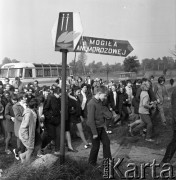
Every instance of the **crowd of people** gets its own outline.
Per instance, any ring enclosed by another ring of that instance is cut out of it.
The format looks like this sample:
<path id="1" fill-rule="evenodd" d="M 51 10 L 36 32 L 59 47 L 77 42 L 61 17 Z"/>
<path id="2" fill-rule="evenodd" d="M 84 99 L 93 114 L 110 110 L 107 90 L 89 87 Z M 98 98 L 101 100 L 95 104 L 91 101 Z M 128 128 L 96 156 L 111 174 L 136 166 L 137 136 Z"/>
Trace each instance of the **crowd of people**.
<path id="1" fill-rule="evenodd" d="M 154 141 L 153 136 L 153 121 L 157 115 L 160 115 L 161 123 L 166 126 L 166 119 L 164 113 L 163 105 L 165 102 L 165 96 L 170 100 L 169 94 L 165 85 L 165 80 L 164 76 L 159 77 L 157 83 L 153 83 L 154 77 L 137 79 L 133 82 L 130 80 L 114 82 L 112 79 L 109 83 L 97 78 L 93 80 L 89 76 L 85 78 L 71 76 L 67 78 L 66 87 L 66 106 L 65 133 L 66 143 L 68 150 L 75 153 L 79 151 L 72 145 L 71 128 L 74 124 L 77 129 L 75 133 L 81 138 L 85 149 L 91 148 L 89 159 L 89 164 L 96 165 L 100 142 L 103 142 L 103 152 L 104 158 L 112 159 L 110 148 L 110 141 L 108 135 L 113 133 L 113 128 L 117 126 L 128 126 L 130 136 L 145 136 L 145 140 L 150 142 Z M 59 156 L 60 144 L 61 105 L 62 83 L 62 79 L 58 78 L 52 86 L 40 86 L 37 80 L 31 83 L 25 85 L 17 76 L 14 83 L 10 85 L 8 77 L 4 79 L 4 84 L 0 81 L 0 137 L 5 143 L 5 153 L 8 155 L 14 153 L 16 159 L 22 162 L 29 162 L 35 149 L 39 158 L 45 153 L 45 149 L 52 145 L 54 146 L 54 154 Z M 11 141 L 14 132 L 16 139 L 16 146 L 11 150 L 9 145 Z M 83 124 L 89 128 L 90 139 L 86 139 Z"/>

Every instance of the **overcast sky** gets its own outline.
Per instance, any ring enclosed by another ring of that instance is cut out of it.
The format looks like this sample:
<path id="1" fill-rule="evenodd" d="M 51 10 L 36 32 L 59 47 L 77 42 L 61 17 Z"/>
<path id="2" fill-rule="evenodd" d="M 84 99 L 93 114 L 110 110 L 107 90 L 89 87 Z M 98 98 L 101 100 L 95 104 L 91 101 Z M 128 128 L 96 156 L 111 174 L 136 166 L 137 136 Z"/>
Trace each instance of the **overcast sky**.
<path id="1" fill-rule="evenodd" d="M 134 49 L 129 55 L 134 55 L 138 56 L 139 60 L 146 58 L 156 58 L 166 56 L 171 56 L 170 51 L 176 43 L 176 0 L 0 0 L 0 62 L 4 57 L 8 57 L 11 59 L 16 59 L 25 62 L 48 63 L 61 63 L 61 53 L 54 50 L 51 33 L 52 28 L 56 19 L 58 18 L 59 12 L 80 12 L 82 24 L 84 31 L 82 35 L 102 38 L 122 40 L 128 40 Z M 108 63 L 123 62 L 124 58 L 115 56 L 91 54 L 87 54 L 87 64 L 95 60 L 96 62 L 101 61 L 104 63 Z M 70 52 L 68 55 L 68 64 L 74 57 L 74 53 Z"/>

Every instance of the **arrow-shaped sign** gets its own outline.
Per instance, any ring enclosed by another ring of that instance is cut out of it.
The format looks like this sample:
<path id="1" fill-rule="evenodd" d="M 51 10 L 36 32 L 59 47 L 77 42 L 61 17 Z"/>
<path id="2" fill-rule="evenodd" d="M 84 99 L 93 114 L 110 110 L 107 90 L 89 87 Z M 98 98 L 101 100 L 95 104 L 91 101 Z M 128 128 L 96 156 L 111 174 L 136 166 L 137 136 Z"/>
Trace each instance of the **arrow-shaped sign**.
<path id="1" fill-rule="evenodd" d="M 75 47 L 75 52 L 83 52 L 99 54 L 110 55 L 117 56 L 121 56 L 126 57 L 129 53 L 133 51 L 133 48 L 128 41 L 124 40 L 120 40 L 104 39 L 100 38 L 90 37 L 83 36 L 79 41 L 76 48 Z"/>

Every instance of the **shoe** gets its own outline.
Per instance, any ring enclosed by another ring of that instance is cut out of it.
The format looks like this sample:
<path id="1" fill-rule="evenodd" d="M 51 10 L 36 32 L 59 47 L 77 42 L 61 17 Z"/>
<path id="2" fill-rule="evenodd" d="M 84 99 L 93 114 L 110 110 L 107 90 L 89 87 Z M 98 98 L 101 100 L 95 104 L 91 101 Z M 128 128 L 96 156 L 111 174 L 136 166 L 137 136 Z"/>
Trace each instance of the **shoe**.
<path id="1" fill-rule="evenodd" d="M 15 156 L 16 160 L 20 160 L 20 158 L 18 154 L 17 154 L 15 149 L 13 149 L 13 152 Z"/>
<path id="2" fill-rule="evenodd" d="M 54 155 L 60 155 L 60 151 L 56 151 L 55 150 Z"/>
<path id="3" fill-rule="evenodd" d="M 68 148 L 68 151 L 71 152 L 75 152 L 75 153 L 79 151 L 75 149 L 72 149 Z"/>
<path id="4" fill-rule="evenodd" d="M 41 158 L 41 157 L 45 156 L 41 154 L 37 154 L 37 157 Z"/>
<path id="5" fill-rule="evenodd" d="M 144 139 L 149 142 L 154 142 L 154 140 L 152 139 Z"/>
<path id="6" fill-rule="evenodd" d="M 89 143 L 83 147 L 85 148 L 86 149 L 87 149 L 91 147 L 91 143 Z"/>
<path id="7" fill-rule="evenodd" d="M 5 153 L 8 155 L 12 154 L 12 153 L 8 148 L 7 150 L 6 148 Z"/>
<path id="8" fill-rule="evenodd" d="M 143 129 L 143 133 L 146 134 L 147 133 L 147 129 Z"/>
<path id="9" fill-rule="evenodd" d="M 111 130 L 107 130 L 106 133 L 108 134 L 112 134 L 112 131 Z"/>

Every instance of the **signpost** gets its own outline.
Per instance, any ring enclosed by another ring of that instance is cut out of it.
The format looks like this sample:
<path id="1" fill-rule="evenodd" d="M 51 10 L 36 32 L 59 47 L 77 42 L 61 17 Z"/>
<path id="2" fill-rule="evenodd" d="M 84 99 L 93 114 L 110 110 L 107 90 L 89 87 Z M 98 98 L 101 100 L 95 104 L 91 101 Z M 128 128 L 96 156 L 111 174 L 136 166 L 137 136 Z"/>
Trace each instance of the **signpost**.
<path id="1" fill-rule="evenodd" d="M 67 12 L 61 12 L 59 15 L 57 31 L 57 33 L 55 41 L 55 51 L 59 51 L 62 49 L 67 49 L 67 51 L 72 52 L 73 52 L 83 32 L 83 27 L 82 29 L 81 21 L 79 13 Z"/>
<path id="2" fill-rule="evenodd" d="M 62 87 L 61 106 L 61 128 L 60 147 L 60 163 L 63 164 L 65 160 L 65 121 L 66 113 L 68 113 L 69 112 L 65 112 L 66 108 L 66 76 L 67 56 L 67 52 L 73 52 L 83 32 L 83 30 L 79 13 L 67 12 L 60 12 L 59 15 L 57 30 L 56 31 L 56 26 L 55 24 L 52 30 L 53 33 L 56 32 L 56 36 L 53 35 L 55 42 L 55 51 L 59 51 L 62 52 Z"/>
<path id="3" fill-rule="evenodd" d="M 65 160 L 65 123 L 66 111 L 65 113 L 66 107 L 66 76 L 67 56 L 67 52 L 83 52 L 100 54 L 118 56 L 122 56 L 126 57 L 133 49 L 129 42 L 127 41 L 114 40 L 110 39 L 105 39 L 92 37 L 88 37 L 82 36 L 83 30 L 79 13 L 67 12 L 61 12 L 58 19 L 54 25 L 52 29 L 52 37 L 54 42 L 55 50 L 55 51 L 59 51 L 62 52 L 62 85 L 61 108 L 61 126 L 60 149 L 60 163 L 63 164 Z"/>
<path id="4" fill-rule="evenodd" d="M 125 40 L 121 40 L 105 39 L 101 38 L 89 37 L 83 36 L 78 43 L 76 48 L 75 51 L 78 52 L 82 52 L 91 53 L 107 55 L 120 56 L 126 57 L 133 49 L 129 42 Z"/>

